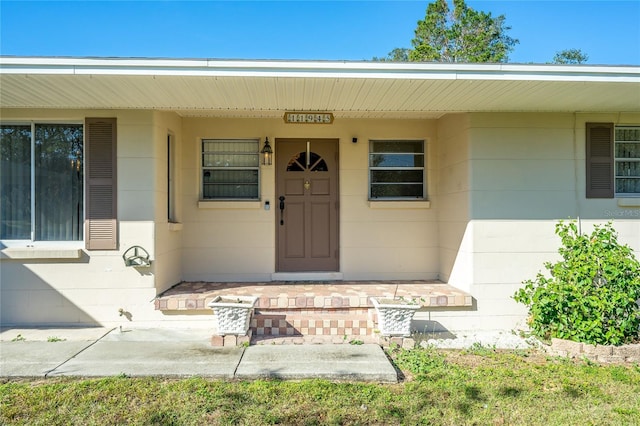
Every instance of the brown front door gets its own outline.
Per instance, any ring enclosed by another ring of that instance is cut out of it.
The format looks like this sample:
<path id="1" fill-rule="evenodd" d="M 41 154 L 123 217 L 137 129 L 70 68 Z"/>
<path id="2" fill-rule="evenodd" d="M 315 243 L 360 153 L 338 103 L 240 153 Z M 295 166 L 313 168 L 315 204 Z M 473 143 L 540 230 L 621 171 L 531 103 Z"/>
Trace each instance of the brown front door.
<path id="1" fill-rule="evenodd" d="M 338 271 L 338 139 L 276 139 L 276 177 L 277 185 L 276 189 L 277 271 L 282 272 Z"/>

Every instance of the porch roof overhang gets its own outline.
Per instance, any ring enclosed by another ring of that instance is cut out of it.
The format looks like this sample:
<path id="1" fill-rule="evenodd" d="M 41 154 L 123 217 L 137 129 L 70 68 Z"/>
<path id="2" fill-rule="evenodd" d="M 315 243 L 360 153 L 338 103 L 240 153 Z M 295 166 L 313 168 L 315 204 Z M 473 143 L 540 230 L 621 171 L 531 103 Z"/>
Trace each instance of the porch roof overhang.
<path id="1" fill-rule="evenodd" d="M 266 61 L 244 60 L 16 57 L 0 56 L 0 108 L 88 109 L 133 109 L 174 111 L 182 116 L 261 118 L 282 117 L 285 111 L 330 111 L 337 118 L 437 118 L 449 112 L 640 112 L 640 66 L 620 66 L 414 63 L 310 61 Z"/>

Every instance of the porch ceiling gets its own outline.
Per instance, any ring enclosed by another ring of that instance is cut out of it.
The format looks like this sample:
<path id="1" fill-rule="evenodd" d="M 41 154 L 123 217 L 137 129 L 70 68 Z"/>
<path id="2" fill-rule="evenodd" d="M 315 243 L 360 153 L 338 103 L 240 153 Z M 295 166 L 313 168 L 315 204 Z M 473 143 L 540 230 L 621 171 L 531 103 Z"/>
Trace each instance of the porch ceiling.
<path id="1" fill-rule="evenodd" d="M 490 64 L 436 64 L 352 62 L 232 61 L 195 60 L 45 58 L 0 57 L 0 107 L 5 108 L 135 109 L 171 110 L 183 116 L 241 117 L 281 118 L 285 111 L 331 111 L 338 118 L 435 118 L 450 112 L 544 111 L 549 112 L 597 112 L 612 111 L 627 112 L 640 110 L 640 67 L 610 67 Z"/>

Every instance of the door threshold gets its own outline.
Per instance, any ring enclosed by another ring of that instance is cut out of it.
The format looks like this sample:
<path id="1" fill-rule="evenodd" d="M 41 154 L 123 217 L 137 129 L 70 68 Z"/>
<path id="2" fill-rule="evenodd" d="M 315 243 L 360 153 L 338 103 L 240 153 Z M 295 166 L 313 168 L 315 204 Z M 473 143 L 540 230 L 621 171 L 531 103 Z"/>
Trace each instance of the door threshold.
<path id="1" fill-rule="evenodd" d="M 271 280 L 274 281 L 343 281 L 343 273 L 337 272 L 281 272 L 271 274 Z"/>

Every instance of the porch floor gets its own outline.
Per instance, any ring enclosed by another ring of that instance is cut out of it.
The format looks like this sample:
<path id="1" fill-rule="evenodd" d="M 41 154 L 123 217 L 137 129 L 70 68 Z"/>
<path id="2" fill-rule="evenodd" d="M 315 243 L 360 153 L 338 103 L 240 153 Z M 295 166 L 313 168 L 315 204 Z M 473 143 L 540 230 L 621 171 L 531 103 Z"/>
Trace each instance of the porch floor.
<path id="1" fill-rule="evenodd" d="M 182 282 L 162 293 L 155 299 L 155 309 L 162 311 L 183 311 L 208 310 L 208 304 L 217 296 L 233 295 L 238 296 L 258 296 L 255 308 L 264 310 L 273 309 L 302 309 L 307 308 L 320 309 L 368 308 L 373 306 L 369 298 L 373 297 L 391 298 L 396 297 L 408 300 L 419 300 L 423 307 L 472 307 L 472 295 L 440 281 L 349 281 L 319 282 L 306 281 L 302 282 L 288 281 L 286 282 L 227 282 L 223 283 L 211 282 Z"/>

